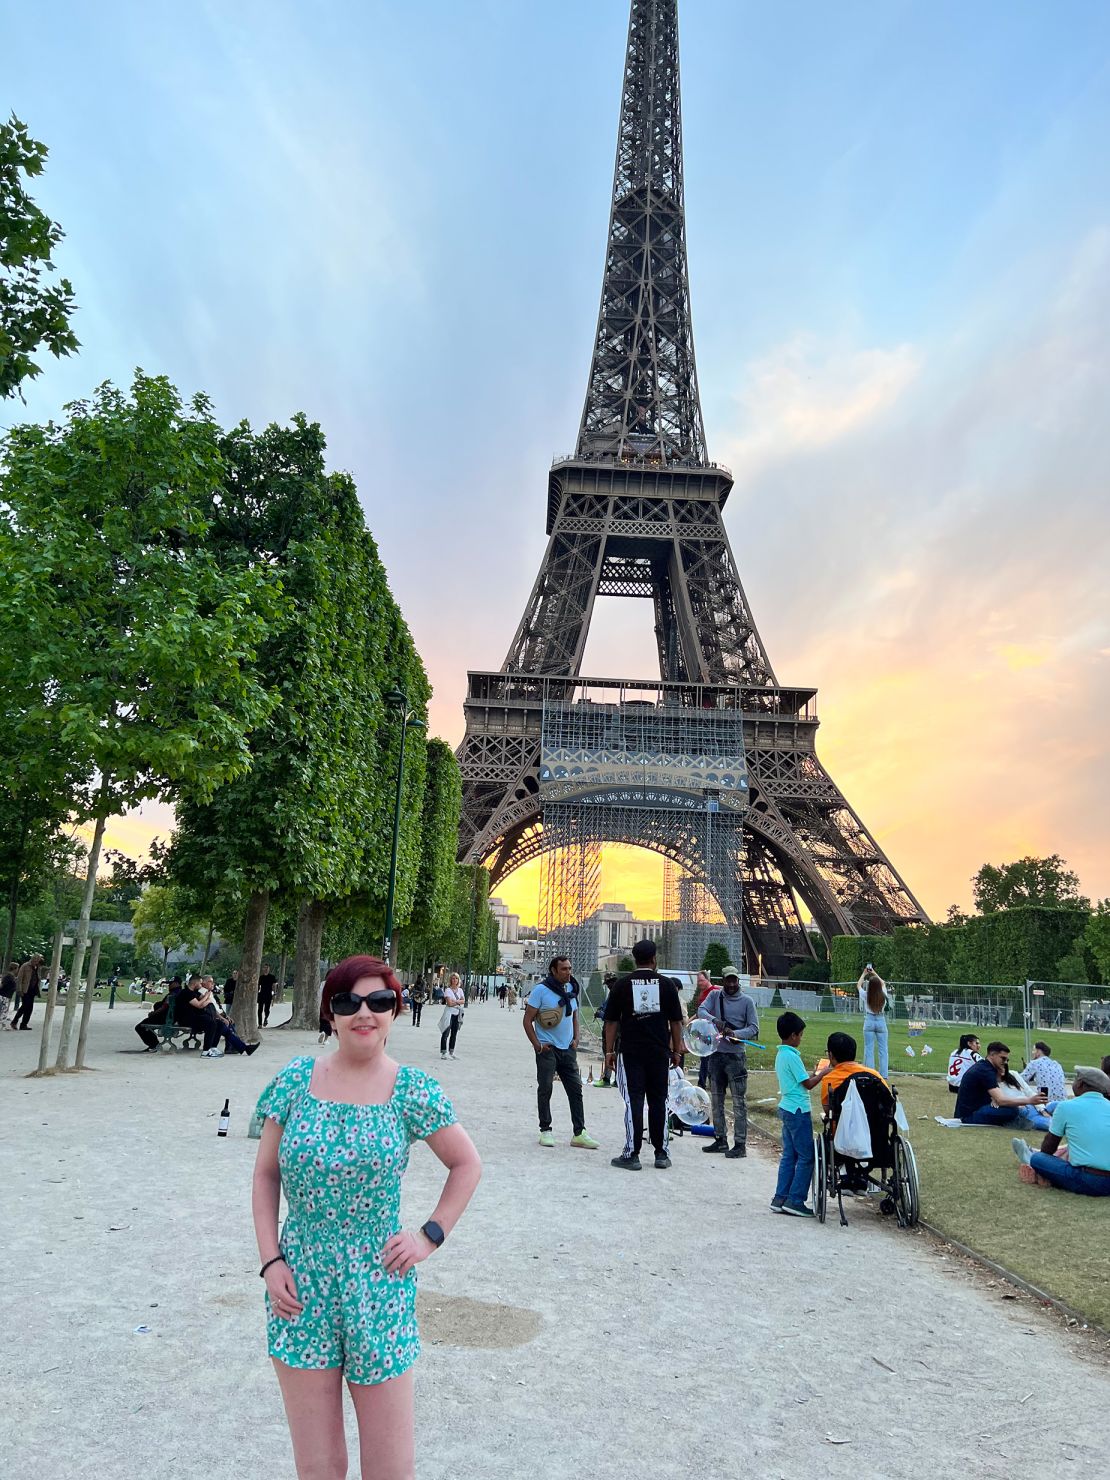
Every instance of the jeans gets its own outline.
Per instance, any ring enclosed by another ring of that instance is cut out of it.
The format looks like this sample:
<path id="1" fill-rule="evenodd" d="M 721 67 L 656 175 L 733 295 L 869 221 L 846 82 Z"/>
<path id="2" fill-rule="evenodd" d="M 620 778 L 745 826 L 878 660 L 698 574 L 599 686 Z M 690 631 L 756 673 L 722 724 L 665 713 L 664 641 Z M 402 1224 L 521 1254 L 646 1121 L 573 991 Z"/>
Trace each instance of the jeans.
<path id="1" fill-rule="evenodd" d="M 257 999 L 258 1025 L 260 1027 L 268 1024 L 269 1016 L 273 1001 L 273 994 L 260 992 Z"/>
<path id="2" fill-rule="evenodd" d="M 883 1079 L 889 1078 L 888 1047 L 888 1026 L 884 1015 L 864 1012 L 864 1065 L 873 1069 L 877 1068 Z M 876 1064 L 876 1047 L 878 1051 L 879 1064 Z"/>
<path id="3" fill-rule="evenodd" d="M 459 1029 L 459 1011 L 455 1009 L 452 1013 L 449 1027 L 441 1033 L 440 1048 L 441 1054 L 447 1052 L 453 1053 Z"/>
<path id="4" fill-rule="evenodd" d="M 645 1099 L 647 1104 L 649 1139 L 657 1155 L 665 1153 L 669 1142 L 669 1128 L 666 1108 L 670 1059 L 666 1051 L 649 1057 L 619 1055 L 617 1063 L 617 1083 L 625 1102 L 625 1155 L 638 1155 L 643 1143 L 643 1123 Z"/>
<path id="5" fill-rule="evenodd" d="M 574 1048 L 560 1049 L 549 1046 L 545 1051 L 536 1053 L 537 1081 L 537 1105 L 540 1131 L 550 1131 L 552 1127 L 551 1100 L 554 1079 L 557 1073 L 568 1098 L 574 1135 L 578 1135 L 585 1129 L 582 1083 Z"/>
<path id="6" fill-rule="evenodd" d="M 410 1005 L 410 1009 L 412 1021 L 412 1026 L 418 1026 L 420 1022 L 423 1006 L 423 1002 L 412 1001 Z"/>
<path id="7" fill-rule="evenodd" d="M 1030 1164 L 1038 1174 L 1057 1188 L 1090 1196 L 1110 1196 L 1110 1175 L 1104 1175 L 1071 1165 L 1059 1158 L 1042 1152 L 1034 1152 Z"/>
<path id="8" fill-rule="evenodd" d="M 711 1089 L 712 1119 L 715 1135 L 719 1141 L 727 1141 L 727 1126 L 725 1112 L 725 1090 L 731 1091 L 733 1107 L 734 1141 L 737 1146 L 746 1146 L 747 1122 L 746 1097 L 747 1075 L 746 1054 L 718 1052 L 708 1056 Z"/>
<path id="9" fill-rule="evenodd" d="M 787 1111 L 780 1108 L 778 1112 L 783 1125 L 782 1150 L 773 1202 L 777 1205 L 788 1203 L 794 1206 L 804 1206 L 812 1180 L 815 1160 L 811 1112 L 805 1110 Z"/>
<path id="10" fill-rule="evenodd" d="M 1048 1131 L 1050 1123 L 1048 1118 L 1029 1106 L 1009 1107 L 991 1105 L 982 1107 L 964 1120 L 965 1124 L 991 1126 L 1003 1126 L 1019 1124 L 1033 1130 L 1044 1132 Z"/>
<path id="11" fill-rule="evenodd" d="M 12 1029 L 29 1030 L 30 1018 L 38 995 L 37 988 L 34 992 L 28 991 L 24 992 L 16 1008 L 12 1021 Z"/>

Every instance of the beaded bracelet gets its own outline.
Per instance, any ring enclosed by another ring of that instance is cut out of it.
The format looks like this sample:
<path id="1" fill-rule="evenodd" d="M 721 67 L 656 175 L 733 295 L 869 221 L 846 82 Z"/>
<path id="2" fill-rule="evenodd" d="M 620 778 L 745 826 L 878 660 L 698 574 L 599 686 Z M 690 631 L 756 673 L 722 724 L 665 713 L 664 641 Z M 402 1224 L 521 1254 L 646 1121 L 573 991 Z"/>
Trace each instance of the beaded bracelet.
<path id="1" fill-rule="evenodd" d="M 278 1262 L 284 1262 L 284 1256 L 279 1254 L 261 1266 L 259 1273 L 259 1277 L 264 1277 L 265 1271 L 274 1264 Z"/>

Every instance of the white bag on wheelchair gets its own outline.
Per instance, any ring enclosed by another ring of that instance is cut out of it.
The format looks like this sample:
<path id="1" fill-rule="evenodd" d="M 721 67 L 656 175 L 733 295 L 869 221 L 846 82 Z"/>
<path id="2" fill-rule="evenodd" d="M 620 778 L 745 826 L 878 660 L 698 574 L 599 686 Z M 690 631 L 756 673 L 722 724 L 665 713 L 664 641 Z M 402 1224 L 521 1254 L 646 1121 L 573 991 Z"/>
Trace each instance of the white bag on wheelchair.
<path id="1" fill-rule="evenodd" d="M 867 1161 L 872 1155 L 872 1145 L 867 1114 L 854 1079 L 849 1082 L 834 1137 L 834 1147 L 837 1153 L 844 1157 Z"/>
<path id="2" fill-rule="evenodd" d="M 897 1100 L 895 1107 L 895 1120 L 897 1125 L 900 1130 L 908 1133 L 910 1129 L 909 1123 L 901 1101 Z"/>

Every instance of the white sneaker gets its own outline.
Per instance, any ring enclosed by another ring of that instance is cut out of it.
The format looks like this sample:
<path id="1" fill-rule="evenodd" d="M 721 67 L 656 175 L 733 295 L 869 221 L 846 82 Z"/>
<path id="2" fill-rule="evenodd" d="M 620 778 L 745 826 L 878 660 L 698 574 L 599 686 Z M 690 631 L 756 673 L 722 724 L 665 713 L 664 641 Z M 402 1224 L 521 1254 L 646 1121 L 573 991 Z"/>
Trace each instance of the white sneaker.
<path id="1" fill-rule="evenodd" d="M 449 1056 L 452 1060 L 456 1060 L 459 1056 L 452 1052 Z"/>
<path id="2" fill-rule="evenodd" d="M 447 1056 L 447 1054 L 445 1051 L 441 1051 L 441 1059 L 442 1059 L 446 1060 Z"/>
<path id="3" fill-rule="evenodd" d="M 322 1044 L 325 1043 L 327 1035 L 322 1032 L 320 1032 L 318 1036 L 318 1044 Z"/>
<path id="4" fill-rule="evenodd" d="M 224 1056 L 221 1050 L 214 1048 L 212 1049 L 202 1051 L 201 1056 L 209 1058 L 218 1058 Z"/>

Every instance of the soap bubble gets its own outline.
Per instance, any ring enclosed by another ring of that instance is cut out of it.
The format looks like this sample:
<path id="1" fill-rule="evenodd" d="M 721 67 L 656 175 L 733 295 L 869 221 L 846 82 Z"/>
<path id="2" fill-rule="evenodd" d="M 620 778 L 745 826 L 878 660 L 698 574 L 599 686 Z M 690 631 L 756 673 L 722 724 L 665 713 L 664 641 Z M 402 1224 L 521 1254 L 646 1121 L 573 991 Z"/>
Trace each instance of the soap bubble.
<path id="1" fill-rule="evenodd" d="M 672 1094 L 668 1101 L 668 1107 L 671 1113 L 686 1124 L 691 1126 L 704 1124 L 708 1121 L 711 1107 L 708 1092 L 687 1082 L 683 1088 Z"/>
<path id="2" fill-rule="evenodd" d="M 716 1051 L 719 1034 L 713 1024 L 705 1018 L 694 1018 L 683 1031 L 683 1041 L 686 1049 L 699 1057 L 704 1057 Z"/>

